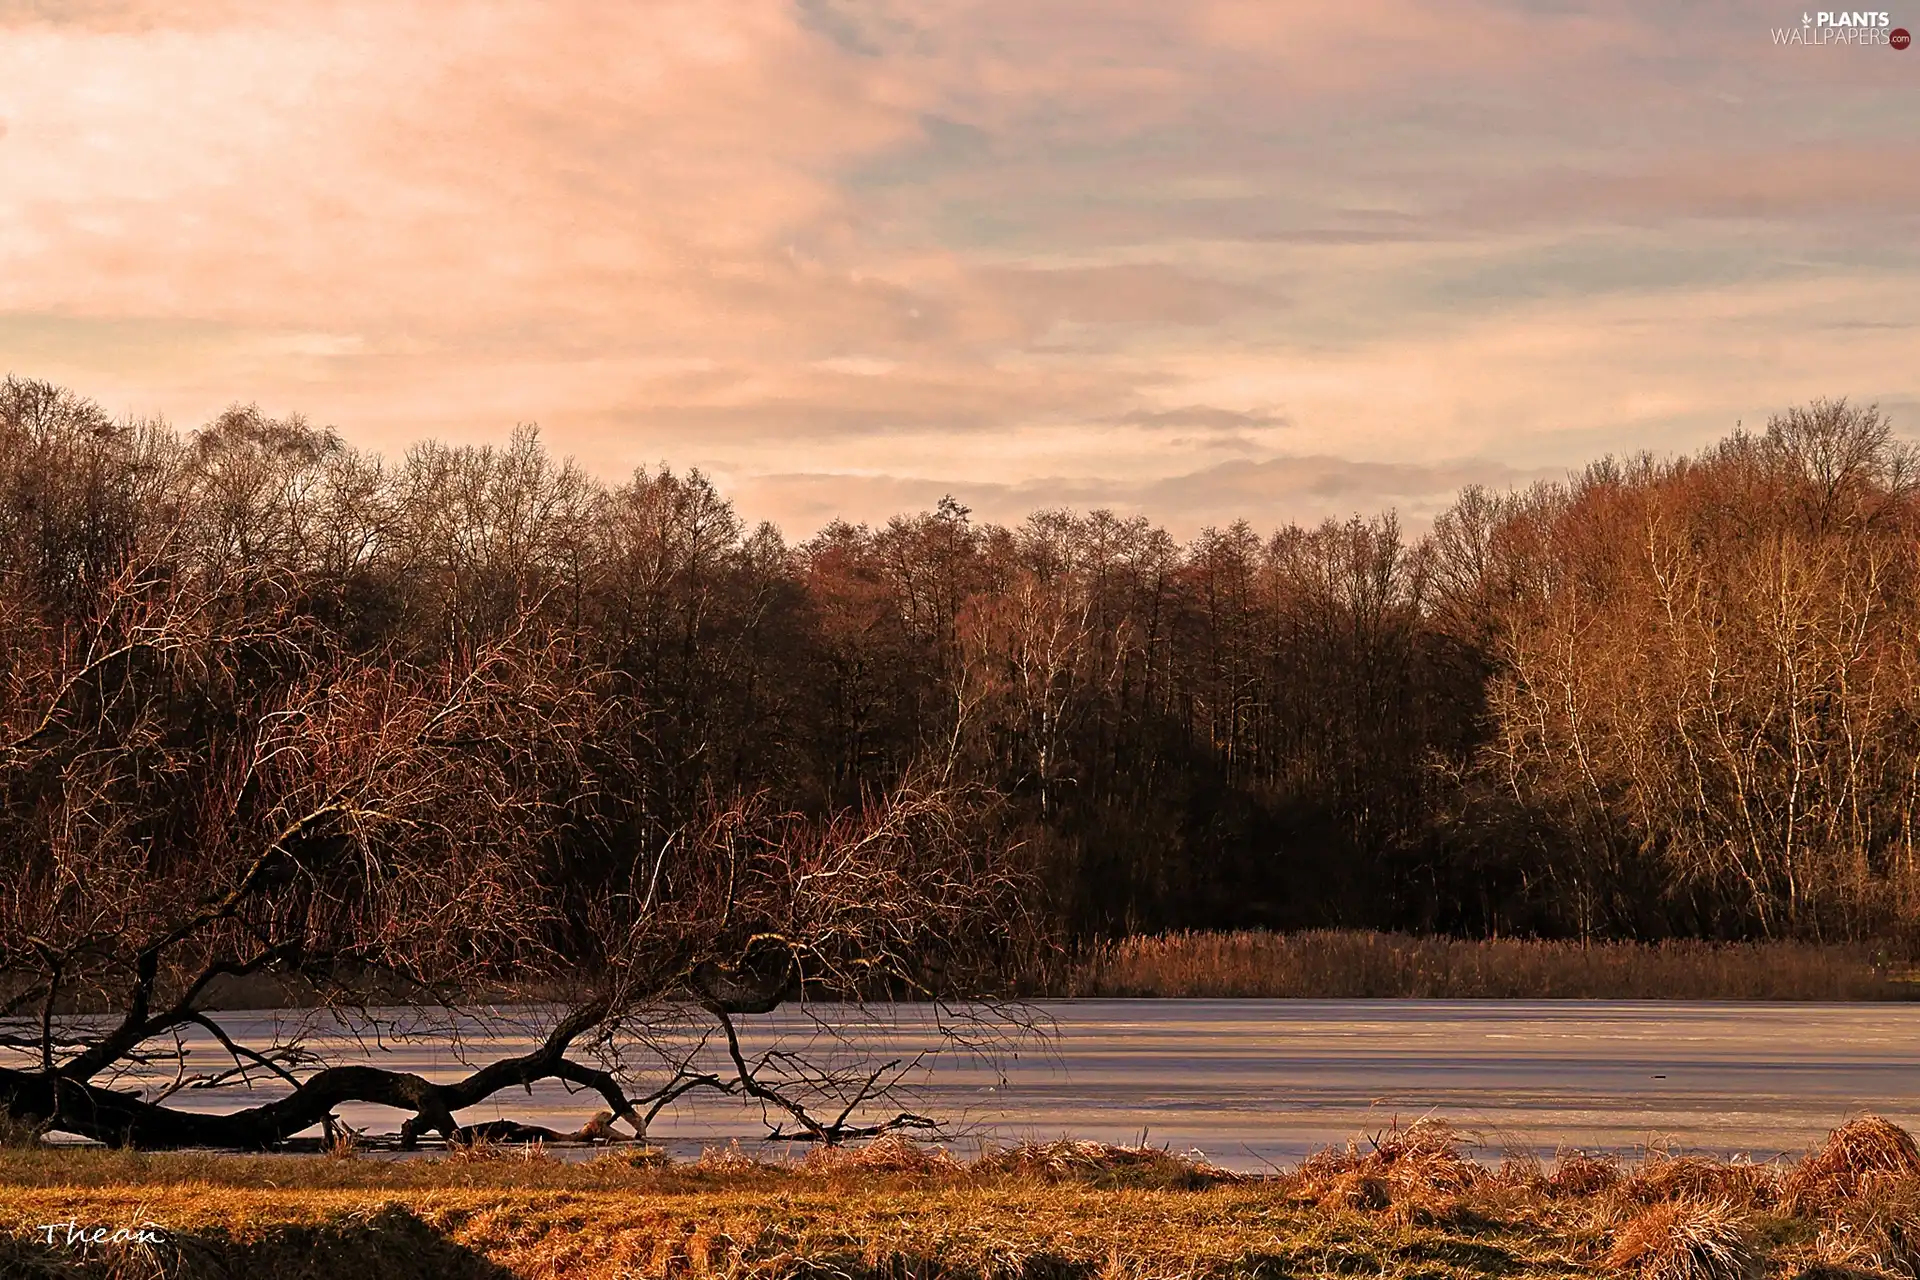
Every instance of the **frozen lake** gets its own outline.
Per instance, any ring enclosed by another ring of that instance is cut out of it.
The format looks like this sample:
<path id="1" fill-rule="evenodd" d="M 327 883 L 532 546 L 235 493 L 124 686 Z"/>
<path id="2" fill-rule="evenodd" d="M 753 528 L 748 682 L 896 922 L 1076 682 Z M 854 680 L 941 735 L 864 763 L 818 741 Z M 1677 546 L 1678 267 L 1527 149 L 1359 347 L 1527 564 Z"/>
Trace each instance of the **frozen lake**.
<path id="1" fill-rule="evenodd" d="M 903 1105 L 949 1123 L 960 1151 L 979 1141 L 1072 1136 L 1198 1149 L 1222 1164 L 1248 1170 L 1289 1163 L 1314 1149 L 1434 1113 L 1473 1133 L 1487 1150 L 1635 1149 L 1647 1144 L 1761 1156 L 1804 1149 L 1850 1115 L 1872 1109 L 1910 1126 L 1920 1123 L 1920 1004 L 1842 1005 L 1577 1001 L 1527 1002 L 1094 1000 L 1033 1005 L 1052 1030 L 995 1064 L 951 1052 L 916 1073 Z M 846 1036 L 837 1049 L 794 1012 L 741 1021 L 755 1050 L 778 1043 L 880 1061 L 936 1048 L 942 1040 L 924 1008 L 857 1010 L 815 1007 Z M 679 1153 L 767 1133 L 757 1108 L 712 1098 L 686 1102 L 661 1115 L 652 1136 Z M 470 1121 L 503 1117 L 571 1130 L 600 1106 L 599 1099 L 550 1084 L 506 1092 L 461 1116 Z M 361 1060 L 444 1079 L 464 1073 L 452 1048 L 438 1042 L 367 1048 L 335 1046 L 330 1061 Z M 273 1096 L 265 1089 L 177 1093 L 173 1105 L 223 1109 Z M 475 1062 L 530 1047 L 511 1031 L 474 1040 L 464 1051 Z M 376 1132 L 392 1132 L 401 1116 L 382 1108 L 349 1108 L 342 1118 Z M 227 1014 L 231 1029 L 257 1032 L 281 1014 Z M 207 1042 L 193 1060 L 212 1064 L 217 1051 Z"/>

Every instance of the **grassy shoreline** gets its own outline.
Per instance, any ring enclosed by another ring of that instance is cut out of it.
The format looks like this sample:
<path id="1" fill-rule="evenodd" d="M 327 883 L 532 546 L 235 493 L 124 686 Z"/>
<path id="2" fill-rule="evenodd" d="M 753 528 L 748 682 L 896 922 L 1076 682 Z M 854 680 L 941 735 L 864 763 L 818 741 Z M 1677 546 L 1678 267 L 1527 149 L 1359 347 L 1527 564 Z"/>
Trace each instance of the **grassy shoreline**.
<path id="1" fill-rule="evenodd" d="M 627 1276 L 826 1277 L 1070 1277 L 1081 1280 L 1354 1274 L 1394 1277 L 1642 1275 L 1650 1280 L 1722 1280 L 1766 1276 L 1911 1276 L 1920 1264 L 1920 1148 L 1885 1120 L 1853 1121 L 1799 1162 L 1719 1162 L 1656 1153 L 1632 1163 L 1569 1154 L 1549 1170 L 1533 1160 L 1475 1163 L 1444 1124 L 1424 1123 L 1322 1153 L 1286 1175 L 1242 1178 L 1165 1151 L 1062 1142 L 990 1153 L 971 1163 L 895 1140 L 772 1166 L 723 1150 L 684 1165 L 614 1153 L 576 1166 L 499 1149 L 474 1157 L 406 1162 L 31 1150 L 0 1151 L 0 1275 L 70 1278 L 452 1276 L 491 1280 L 606 1280 Z M 168 1238 L 151 1245 L 75 1247 L 45 1241 L 44 1223 L 81 1228 L 154 1223 Z"/>
<path id="2" fill-rule="evenodd" d="M 1073 967 L 1060 994 L 1081 997 L 1229 998 L 1642 999 L 1825 1001 L 1896 1001 L 1920 998 L 1920 982 L 1905 951 L 1888 946 L 1828 945 L 1788 942 L 1734 943 L 1676 940 L 1655 943 L 1546 941 L 1529 939 L 1461 939 L 1337 930 L 1295 932 L 1191 932 L 1135 936 L 1093 947 Z"/>

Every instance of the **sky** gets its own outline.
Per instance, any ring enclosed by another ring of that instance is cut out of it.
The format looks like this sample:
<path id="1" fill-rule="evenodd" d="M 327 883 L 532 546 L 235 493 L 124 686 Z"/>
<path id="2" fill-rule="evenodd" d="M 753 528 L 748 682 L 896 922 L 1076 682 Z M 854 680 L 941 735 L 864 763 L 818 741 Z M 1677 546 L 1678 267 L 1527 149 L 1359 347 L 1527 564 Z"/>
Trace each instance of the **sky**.
<path id="1" fill-rule="evenodd" d="M 643 465 L 700 466 L 753 518 L 804 536 L 832 518 L 873 522 L 951 494 L 991 520 L 1058 505 L 1146 513 L 1181 536 L 1244 517 L 1260 527 L 1395 508 L 1418 528 L 1464 485 L 1523 486 L 1610 452 L 1689 450 L 1816 395 L 1879 402 L 1903 434 L 1920 437 L 1920 49 L 1775 42 L 1810 13 L 1787 3 L 1386 0 L 736 0 L 490 3 L 0 0 L 0 371 L 58 381 L 121 413 L 198 426 L 235 401 L 335 426 L 349 442 L 397 455 L 413 441 L 504 442 L 519 422 L 609 481 Z M 1920 0 L 1883 0 L 1893 25 L 1920 30 Z"/>

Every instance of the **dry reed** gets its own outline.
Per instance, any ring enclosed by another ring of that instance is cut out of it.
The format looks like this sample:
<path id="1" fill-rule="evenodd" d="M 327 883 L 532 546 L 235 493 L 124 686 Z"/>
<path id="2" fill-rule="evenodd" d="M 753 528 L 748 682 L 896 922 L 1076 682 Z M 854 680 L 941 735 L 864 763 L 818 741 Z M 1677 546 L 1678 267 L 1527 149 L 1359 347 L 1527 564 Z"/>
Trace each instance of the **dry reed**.
<path id="1" fill-rule="evenodd" d="M 1908 967 L 1868 948 L 1790 943 L 1718 943 L 1678 940 L 1650 944 L 1509 939 L 1473 940 L 1334 930 L 1296 932 L 1190 932 L 1131 937 L 1095 948 L 1072 970 L 1064 994 L 1087 997 L 1294 998 L 1583 998 L 1790 1000 L 1899 1000 L 1917 995 Z"/>

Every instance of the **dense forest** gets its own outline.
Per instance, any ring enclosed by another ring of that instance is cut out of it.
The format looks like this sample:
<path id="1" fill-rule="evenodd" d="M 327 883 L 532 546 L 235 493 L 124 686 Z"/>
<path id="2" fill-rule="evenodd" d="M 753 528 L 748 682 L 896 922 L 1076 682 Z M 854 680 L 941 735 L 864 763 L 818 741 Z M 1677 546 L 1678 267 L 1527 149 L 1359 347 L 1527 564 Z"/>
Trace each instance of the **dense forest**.
<path id="1" fill-rule="evenodd" d="M 213 787 L 223 742 L 252 734 L 301 686 L 307 768 L 377 724 L 392 732 L 402 692 L 448 686 L 513 652 L 540 655 L 542 700 L 471 731 L 544 745 L 513 764 L 549 792 L 541 857 L 586 913 L 599 886 L 702 822 L 826 821 L 921 778 L 991 799 L 991 829 L 1016 856 L 1041 933 L 1057 942 L 1165 928 L 1336 925 L 1477 935 L 1854 939 L 1899 936 L 1920 914 L 1920 492 L 1914 455 L 1875 409 L 1817 401 L 1690 457 L 1614 459 L 1512 495 L 1469 489 L 1418 539 L 1387 514 L 1265 533 L 1226 518 L 1183 545 L 1144 517 L 1042 510 L 1014 528 L 981 523 L 954 500 L 874 527 L 833 524 L 800 544 L 744 519 L 701 473 L 649 468 L 609 485 L 550 455 L 530 427 L 495 449 L 421 443 L 396 459 L 352 449 L 332 430 L 238 406 L 196 431 L 115 418 L 66 389 L 10 378 L 0 391 L 0 747 L 20 760 L 50 727 L 133 690 L 144 747 L 91 783 L 87 753 L 11 776 L 0 836 L 51 877 L 33 892 L 57 894 L 61 853 L 82 847 L 138 890 L 142 863 L 254 784 L 236 775 Z M 427 835 L 456 850 L 490 838 L 477 826 Z M 480 769 L 457 785 L 483 791 L 497 782 Z"/>

